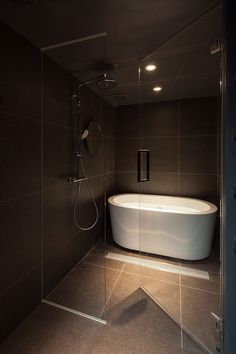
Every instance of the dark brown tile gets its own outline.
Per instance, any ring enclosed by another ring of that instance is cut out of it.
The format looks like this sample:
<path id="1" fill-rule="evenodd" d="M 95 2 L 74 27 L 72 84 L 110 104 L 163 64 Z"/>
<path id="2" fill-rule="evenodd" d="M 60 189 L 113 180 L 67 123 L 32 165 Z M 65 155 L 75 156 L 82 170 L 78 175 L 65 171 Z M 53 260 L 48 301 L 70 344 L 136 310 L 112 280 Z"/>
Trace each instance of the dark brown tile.
<path id="1" fill-rule="evenodd" d="M 137 182 L 137 173 L 119 173 L 115 172 L 114 177 L 114 189 L 116 194 L 121 193 L 139 193 L 140 189 L 141 188 L 140 183 Z"/>
<path id="2" fill-rule="evenodd" d="M 102 117 L 101 100 L 98 95 L 95 94 L 89 87 L 85 86 L 82 86 L 80 92 L 80 102 L 79 124 L 79 128 L 82 130 L 87 129 L 90 122 L 93 121 L 97 121 L 101 126 L 102 124 Z"/>
<path id="3" fill-rule="evenodd" d="M 107 173 L 112 173 L 110 172 L 114 171 L 114 143 L 113 139 L 109 138 L 104 140 L 104 158 L 103 156 L 104 164 L 104 172 Z"/>
<path id="4" fill-rule="evenodd" d="M 178 138 L 143 138 L 143 148 L 150 150 L 150 170 L 153 172 L 166 172 L 166 173 L 170 172 L 174 173 L 178 172 Z"/>
<path id="5" fill-rule="evenodd" d="M 0 97 L 0 110 L 23 115 L 29 116 L 33 118 L 40 119 L 41 115 L 41 53 L 39 49 L 35 47 L 16 32 L 1 21 L 0 27 L 0 31 L 3 35 L 1 37 L 1 52 L 0 65 L 3 70 L 1 70 Z M 15 141 L 13 137 L 11 141 Z"/>
<path id="6" fill-rule="evenodd" d="M 43 117 L 44 121 L 47 121 L 55 124 L 59 124 L 65 126 L 71 127 L 76 125 L 75 121 L 77 117 L 76 107 L 73 106 L 72 96 L 73 88 L 73 80 L 71 75 L 53 60 L 44 54 L 43 57 Z"/>
<path id="7" fill-rule="evenodd" d="M 146 183 L 143 183 L 142 189 L 143 193 L 152 194 L 173 195 L 177 195 L 178 193 L 178 174 L 170 173 L 164 173 L 152 172 L 151 170 L 150 175 L 150 181 Z"/>
<path id="8" fill-rule="evenodd" d="M 102 101 L 102 122 L 101 126 L 102 130 L 102 134 L 107 137 L 111 137 L 110 138 L 114 136 L 114 109 L 111 105 L 104 101 Z"/>
<path id="9" fill-rule="evenodd" d="M 58 186 L 68 185 L 68 177 L 76 175 L 76 167 L 77 159 L 75 155 L 75 148 L 73 144 L 74 132 L 73 130 L 44 123 L 43 132 L 43 188 L 54 188 Z"/>
<path id="10" fill-rule="evenodd" d="M 58 284 L 70 271 L 75 265 L 77 261 L 76 258 L 76 241 L 74 237 L 62 246 L 55 250 L 53 254 L 48 258 L 43 261 L 43 285 L 42 283 L 43 291 L 43 297 L 45 298 Z"/>
<path id="11" fill-rule="evenodd" d="M 41 153 L 40 149 L 41 139 L 41 135 L 40 122 L 35 120 L 21 118 L 17 116 L 9 114 L 0 113 L 1 119 L 1 151 L 0 156 L 2 164 L 4 167 L 4 173 L 2 173 L 0 178 L 1 186 L 0 200 L 3 201 L 19 197 L 28 194 L 38 192 L 40 191 L 40 179 Z"/>
<path id="12" fill-rule="evenodd" d="M 133 172 L 137 170 L 137 152 L 139 148 L 140 144 L 139 143 L 139 139 L 133 138 L 129 139 L 115 139 L 115 171 L 117 172 L 124 171 L 129 172 Z"/>
<path id="13" fill-rule="evenodd" d="M 33 309 L 40 301 L 40 293 L 41 289 L 40 284 L 41 271 L 40 273 L 40 267 L 34 270 L 18 282 L 4 293 L 0 295 L 0 311 L 1 315 L 0 320 L 0 342 L 6 338 L 15 328 Z"/>
<path id="14" fill-rule="evenodd" d="M 203 98 L 197 98 L 185 100 L 180 100 L 180 135 L 200 135 L 217 134 L 217 97 L 205 97 Z"/>
<path id="15" fill-rule="evenodd" d="M 63 244 L 71 238 L 78 231 L 75 225 L 73 217 L 73 209 L 76 191 L 76 185 L 67 185 L 62 188 L 57 188 L 44 191 L 43 196 L 43 255 L 44 259 L 48 257 L 55 249 Z"/>
<path id="16" fill-rule="evenodd" d="M 75 253 L 76 261 L 78 262 L 91 250 L 92 246 L 93 248 L 98 241 L 98 240 L 102 238 L 105 239 L 104 234 L 104 224 L 101 216 L 100 216 L 97 223 L 96 224 L 91 230 L 87 231 L 79 231 L 75 238 Z"/>
<path id="17" fill-rule="evenodd" d="M 140 118 L 139 105 L 132 105 L 128 106 L 121 106 L 115 109 L 115 137 L 136 137 L 140 136 L 141 132 L 140 127 Z"/>
<path id="18" fill-rule="evenodd" d="M 178 101 L 171 101 L 169 102 L 163 102 L 144 104 L 143 107 L 143 136 L 146 137 L 173 136 L 178 136 Z"/>
<path id="19" fill-rule="evenodd" d="M 217 176 L 211 175 L 206 175 L 180 174 L 180 192 L 181 196 L 191 197 L 203 199 L 216 203 L 217 201 Z"/>
<path id="20" fill-rule="evenodd" d="M 17 280 L 23 277 L 31 271 L 35 267 L 39 265 L 40 261 L 40 246 L 41 242 L 40 227 L 40 194 L 31 196 L 6 203 L 0 205 L 1 225 L 1 230 L 0 247 L 3 252 L 0 258 L 0 293 L 13 284 Z"/>
<path id="21" fill-rule="evenodd" d="M 187 137 L 181 138 L 180 143 L 180 173 L 205 174 L 217 174 L 217 136 L 197 136 L 195 137 Z"/>

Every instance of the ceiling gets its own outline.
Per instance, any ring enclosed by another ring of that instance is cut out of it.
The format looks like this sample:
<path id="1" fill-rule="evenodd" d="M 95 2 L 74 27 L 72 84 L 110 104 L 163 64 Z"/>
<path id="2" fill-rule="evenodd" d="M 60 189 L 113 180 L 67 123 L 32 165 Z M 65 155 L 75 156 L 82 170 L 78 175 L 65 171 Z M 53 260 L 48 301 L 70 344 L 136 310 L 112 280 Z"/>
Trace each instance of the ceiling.
<path id="1" fill-rule="evenodd" d="M 82 81 L 104 73 L 116 79 L 118 84 L 115 88 L 108 90 L 100 90 L 94 83 L 90 87 L 114 105 L 127 104 L 194 97 L 218 95 L 219 90 L 220 54 L 210 54 L 210 47 L 217 37 L 222 33 L 221 14 L 221 5 L 219 1 L 213 0 L 88 0 L 48 0 L 10 0 L 0 2 L 0 18 L 38 47 L 42 48 L 88 36 L 106 32 L 106 36 L 49 50 L 45 52 Z M 155 63 L 158 69 L 153 72 L 147 72 L 144 68 L 147 63 Z M 157 85 L 163 87 L 159 93 L 155 93 L 152 88 Z M 139 80 L 139 66 L 141 71 Z"/>

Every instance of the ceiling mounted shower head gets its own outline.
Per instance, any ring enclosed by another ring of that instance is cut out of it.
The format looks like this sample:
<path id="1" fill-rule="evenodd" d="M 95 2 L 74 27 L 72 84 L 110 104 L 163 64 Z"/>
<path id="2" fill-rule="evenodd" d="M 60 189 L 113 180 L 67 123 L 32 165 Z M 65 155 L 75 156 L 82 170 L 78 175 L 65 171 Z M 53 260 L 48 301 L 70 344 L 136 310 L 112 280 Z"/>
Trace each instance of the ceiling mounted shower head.
<path id="1" fill-rule="evenodd" d="M 99 79 L 96 83 L 97 86 L 102 89 L 111 89 L 117 86 L 117 81 L 115 79 L 106 77 L 105 75 L 103 78 Z"/>

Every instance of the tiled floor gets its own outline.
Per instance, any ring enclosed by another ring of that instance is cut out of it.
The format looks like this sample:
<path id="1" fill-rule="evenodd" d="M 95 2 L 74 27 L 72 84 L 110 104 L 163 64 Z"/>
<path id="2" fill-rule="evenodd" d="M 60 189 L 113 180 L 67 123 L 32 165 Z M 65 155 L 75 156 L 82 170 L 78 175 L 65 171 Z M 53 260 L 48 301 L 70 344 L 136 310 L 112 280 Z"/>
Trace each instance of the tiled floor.
<path id="1" fill-rule="evenodd" d="M 107 325 L 103 325 L 42 303 L 35 310 L 7 340 L 0 348 L 0 353 L 49 354 L 59 353 L 68 354 L 80 353 L 107 354 L 127 354 L 131 353 L 152 354 L 201 353 L 205 352 L 179 327 L 178 322 L 213 352 L 215 345 L 215 324 L 210 315 L 211 310 L 217 314 L 219 305 L 219 264 L 212 259 L 192 264 L 184 263 L 184 266 L 210 271 L 211 281 L 170 273 L 104 258 L 104 246 L 100 244 L 69 274 L 49 296 L 48 299 L 61 305 L 108 320 Z M 110 251 L 126 254 L 130 253 L 113 245 L 107 247 Z M 157 306 L 144 291 L 140 290 L 140 284 L 161 306 Z M 158 259 L 147 255 L 141 256 L 145 258 Z M 166 259 L 158 258 L 159 261 L 167 262 Z"/>

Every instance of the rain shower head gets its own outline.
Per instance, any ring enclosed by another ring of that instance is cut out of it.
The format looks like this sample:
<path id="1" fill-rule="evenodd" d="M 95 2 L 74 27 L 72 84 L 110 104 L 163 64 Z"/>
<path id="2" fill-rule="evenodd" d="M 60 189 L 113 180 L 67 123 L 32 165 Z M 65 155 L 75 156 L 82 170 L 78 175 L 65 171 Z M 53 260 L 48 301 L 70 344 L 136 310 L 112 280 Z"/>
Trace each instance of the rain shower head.
<path id="1" fill-rule="evenodd" d="M 111 89 L 117 86 L 117 81 L 115 79 L 106 77 L 105 75 L 104 77 L 103 77 L 96 82 L 96 84 L 99 88 L 104 89 Z"/>

